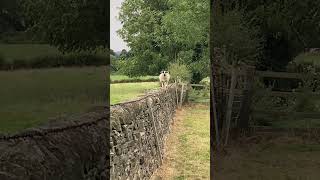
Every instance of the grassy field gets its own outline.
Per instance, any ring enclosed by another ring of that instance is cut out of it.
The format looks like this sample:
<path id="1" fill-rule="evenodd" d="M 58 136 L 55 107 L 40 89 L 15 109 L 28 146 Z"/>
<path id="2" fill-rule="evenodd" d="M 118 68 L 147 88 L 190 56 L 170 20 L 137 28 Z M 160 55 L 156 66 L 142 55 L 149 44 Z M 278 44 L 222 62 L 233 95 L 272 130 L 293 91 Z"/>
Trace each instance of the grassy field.
<path id="1" fill-rule="evenodd" d="M 299 137 L 279 136 L 275 136 L 272 138 L 265 139 L 262 141 L 256 141 L 258 138 L 251 137 L 252 141 L 249 140 L 251 138 L 243 139 L 243 143 L 229 146 L 223 153 L 218 154 L 214 160 L 215 164 L 214 168 L 215 180 L 221 180 L 227 179 L 229 180 L 248 179 L 271 180 L 269 179 L 286 180 L 317 180 L 320 176 L 319 166 L 320 162 L 320 146 L 318 142 L 313 140 L 306 140 L 306 138 Z"/>
<path id="2" fill-rule="evenodd" d="M 134 98 L 140 95 L 142 95 L 148 90 L 155 89 L 159 88 L 159 83 L 157 82 L 144 82 L 140 83 L 129 83 L 111 84 L 110 87 L 110 91 L 111 89 L 110 95 L 111 101 L 110 99 L 110 104 L 114 104 L 126 101 Z"/>
<path id="3" fill-rule="evenodd" d="M 197 103 L 184 107 L 180 110 L 177 111 L 173 126 L 170 134 L 166 142 L 166 152 L 163 164 L 155 174 L 154 173 L 153 179 L 171 179 L 175 180 L 196 179 L 210 179 L 210 124 L 209 103 Z"/>
<path id="4" fill-rule="evenodd" d="M 158 76 L 147 76 L 133 77 L 129 77 L 125 75 L 119 75 L 113 74 L 109 77 L 111 78 L 111 83 L 122 83 L 139 82 L 154 82 L 159 81 L 159 80 Z"/>
<path id="5" fill-rule="evenodd" d="M 0 91 L 0 132 L 9 133 L 19 131 L 23 129 L 36 126 L 46 122 L 50 118 L 84 112 L 94 105 L 98 105 L 105 104 L 106 87 L 105 77 L 106 71 L 106 67 L 87 67 L 83 68 L 61 68 L 41 70 L 19 70 L 10 72 L 0 71 L 0 80 L 1 84 Z"/>

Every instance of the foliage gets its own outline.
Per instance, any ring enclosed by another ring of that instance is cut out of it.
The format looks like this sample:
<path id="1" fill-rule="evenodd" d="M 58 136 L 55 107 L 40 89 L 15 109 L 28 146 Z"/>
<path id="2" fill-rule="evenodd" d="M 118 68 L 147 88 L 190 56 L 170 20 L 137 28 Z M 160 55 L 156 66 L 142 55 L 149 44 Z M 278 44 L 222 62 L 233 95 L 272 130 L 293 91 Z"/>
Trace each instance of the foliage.
<path id="1" fill-rule="evenodd" d="M 109 51 L 110 55 L 115 56 L 116 56 L 116 53 L 111 49 L 109 49 Z"/>
<path id="2" fill-rule="evenodd" d="M 0 63 L 0 70 L 11 70 L 22 69 L 43 68 L 63 67 L 80 66 L 98 66 L 107 65 L 108 61 L 107 63 L 108 58 L 102 56 L 91 54 L 79 53 L 81 54 L 60 55 L 56 55 L 40 56 L 28 59 L 20 59 L 20 58 L 9 61 L 4 60 L 3 63 Z"/>
<path id="3" fill-rule="evenodd" d="M 229 0 L 220 2 L 219 6 L 213 6 L 218 7 L 215 12 L 219 12 L 223 16 L 227 14 L 231 11 L 243 11 L 244 18 L 243 19 L 251 30 L 257 30 L 260 38 L 263 40 L 261 55 L 259 57 L 259 64 L 256 65 L 259 70 L 266 70 L 283 71 L 288 62 L 294 60 L 292 59 L 306 48 L 310 48 L 319 47 L 320 43 L 320 38 L 318 35 L 320 31 L 319 21 L 320 15 L 318 12 L 320 5 L 319 1 L 308 0 L 304 1 L 294 0 L 276 0 L 272 1 L 258 0 L 247 0 L 245 1 Z"/>
<path id="4" fill-rule="evenodd" d="M 259 57 L 262 46 L 262 39 L 258 37 L 258 31 L 253 28 L 249 27 L 244 18 L 243 12 L 235 10 L 226 12 L 223 16 L 218 16 L 213 28 L 213 33 L 215 34 L 212 39 L 215 47 L 221 47 L 225 48 L 226 58 L 230 65 L 233 61 L 243 62 L 247 64 L 255 65 Z"/>
<path id="5" fill-rule="evenodd" d="M 36 68 L 44 68 L 65 66 L 81 66 L 92 65 L 96 66 L 103 65 L 107 65 L 109 60 L 108 56 L 104 52 L 103 50 L 97 49 L 98 53 L 93 53 L 84 51 L 79 53 L 70 53 L 64 54 L 60 52 L 57 48 L 50 46 L 46 44 L 0 44 L 0 54 L 3 54 L 4 63 L 0 64 L 0 69 L 11 69 Z"/>
<path id="6" fill-rule="evenodd" d="M 210 78 L 208 77 L 205 78 L 200 81 L 200 84 L 204 84 L 205 85 L 210 86 Z"/>
<path id="7" fill-rule="evenodd" d="M 284 70 L 286 64 L 290 61 L 305 48 L 312 47 L 318 47 L 320 43 L 320 38 L 316 35 L 320 33 L 319 19 L 320 15 L 317 11 L 320 7 L 320 3 L 318 1 L 308 0 L 304 1 L 294 0 L 288 0 L 262 1 L 249 0 L 245 9 L 247 16 L 247 22 L 253 27 L 259 27 L 260 32 L 265 41 L 263 52 L 263 57 L 259 68 L 263 69 Z"/>
<path id="8" fill-rule="evenodd" d="M 106 47 L 109 41 L 106 35 L 108 24 L 106 18 L 108 10 L 107 1 L 103 0 L 77 1 L 69 0 L 57 0 L 53 1 L 41 0 L 24 0 L 22 4 L 26 20 L 31 26 L 29 30 L 33 32 L 35 36 L 39 36 L 44 38 L 50 44 L 58 47 L 61 51 L 65 52 L 87 50 L 96 50 L 97 47 Z"/>
<path id="9" fill-rule="evenodd" d="M 210 92 L 210 78 L 208 77 L 205 78 L 200 81 L 200 85 L 201 84 L 205 85 L 205 89 L 209 92 Z"/>
<path id="10" fill-rule="evenodd" d="M 131 49 L 132 56 L 123 61 L 122 71 L 130 76 L 146 75 L 147 74 L 156 75 L 162 70 L 167 68 L 170 62 L 182 61 L 181 63 L 187 64 L 192 72 L 193 77 L 196 81 L 200 81 L 209 70 L 208 66 L 209 62 L 209 53 L 207 42 L 209 27 L 209 9 L 208 2 L 204 0 L 199 1 L 193 0 L 178 0 L 162 0 L 154 1 L 132 0 L 126 0 L 122 5 L 119 17 L 123 24 L 123 28 L 118 32 L 121 36 L 128 44 Z"/>
<path id="11" fill-rule="evenodd" d="M 191 72 L 186 65 L 177 63 L 170 63 L 168 70 L 170 74 L 170 77 L 173 81 L 177 81 L 181 80 L 183 82 L 190 82 L 192 77 L 192 76 Z"/>
<path id="12" fill-rule="evenodd" d="M 318 69 L 320 68 L 320 54 L 318 53 L 313 53 L 307 52 L 305 53 L 301 53 L 297 56 L 294 59 L 292 63 L 294 64 L 301 65 L 308 64 L 306 65 L 311 65 Z"/>
<path id="13" fill-rule="evenodd" d="M 319 111 L 319 110 L 314 99 L 310 98 L 310 94 L 307 92 L 305 92 L 297 98 L 295 105 L 293 108 L 294 111 L 299 112 L 314 112 Z"/>

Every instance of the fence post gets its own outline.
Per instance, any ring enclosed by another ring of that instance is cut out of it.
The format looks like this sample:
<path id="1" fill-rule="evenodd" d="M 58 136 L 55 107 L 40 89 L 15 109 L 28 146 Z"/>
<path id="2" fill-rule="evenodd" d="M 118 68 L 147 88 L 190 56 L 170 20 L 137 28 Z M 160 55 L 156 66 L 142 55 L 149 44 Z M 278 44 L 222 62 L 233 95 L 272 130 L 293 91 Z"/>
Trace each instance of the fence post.
<path id="1" fill-rule="evenodd" d="M 226 118 L 226 132 L 225 145 L 227 144 L 229 135 L 229 131 L 231 122 L 232 114 L 232 110 L 234 98 L 234 91 L 236 84 L 236 79 L 237 75 L 236 73 L 236 69 L 233 63 L 232 70 L 231 79 L 231 83 L 229 93 L 228 101 L 227 105 Z"/>
<path id="2" fill-rule="evenodd" d="M 157 130 L 154 116 L 152 106 L 152 102 L 148 98 L 149 113 L 152 118 L 152 121 L 153 127 L 155 134 L 156 138 L 157 148 L 158 151 L 160 164 L 162 164 L 162 158 L 160 146 L 159 142 L 159 138 Z"/>
<path id="3" fill-rule="evenodd" d="M 211 84 L 211 90 L 210 94 L 211 98 L 210 97 L 211 101 L 211 104 L 212 108 L 211 106 L 213 113 L 212 111 L 213 115 L 213 119 L 215 128 L 213 129 L 215 129 L 216 141 L 218 147 L 220 143 L 220 138 L 218 124 L 218 119 L 216 106 L 215 99 L 215 95 L 214 97 L 215 93 L 214 89 L 215 87 L 213 85 L 214 82 L 209 83 Z"/>
<path id="4" fill-rule="evenodd" d="M 251 68 L 247 70 L 246 75 L 246 81 L 245 94 L 242 101 L 240 109 L 239 124 L 239 128 L 248 128 L 249 124 L 249 117 L 251 101 L 253 93 L 254 70 L 255 69 Z"/>
<path id="5" fill-rule="evenodd" d="M 178 84 L 176 79 L 175 81 L 175 86 L 176 98 L 176 102 L 177 108 L 179 103 L 178 100 L 178 86 L 177 88 Z"/>
<path id="6" fill-rule="evenodd" d="M 183 96 L 184 88 L 184 83 L 182 83 L 181 93 L 180 98 L 180 107 L 182 107 Z"/>

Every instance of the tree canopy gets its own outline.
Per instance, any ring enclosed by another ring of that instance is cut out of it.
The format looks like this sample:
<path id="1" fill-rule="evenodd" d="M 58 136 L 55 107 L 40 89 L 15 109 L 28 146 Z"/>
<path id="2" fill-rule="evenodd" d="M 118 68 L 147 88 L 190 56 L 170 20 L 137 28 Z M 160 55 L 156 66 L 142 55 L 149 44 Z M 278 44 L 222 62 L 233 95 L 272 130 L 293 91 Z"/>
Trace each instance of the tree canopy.
<path id="1" fill-rule="evenodd" d="M 222 10 L 222 17 L 229 11 L 238 10 L 244 17 L 241 22 L 248 25 L 249 29 L 256 31 L 257 30 L 263 41 L 262 42 L 261 56 L 259 56 L 257 65 L 258 69 L 270 69 L 278 71 L 286 70 L 285 69 L 286 64 L 306 48 L 320 47 L 320 38 L 318 35 L 320 32 L 320 13 L 317 12 L 320 7 L 320 0 L 308 0 L 304 1 L 296 0 L 276 0 L 272 1 L 258 0 L 244 0 L 240 1 L 234 0 L 228 0 L 226 1 L 221 1 L 220 6 Z"/>
<path id="2" fill-rule="evenodd" d="M 22 4 L 25 16 L 27 21 L 30 25 L 30 31 L 33 31 L 35 35 L 43 37 L 48 43 L 57 47 L 63 52 L 87 50 L 94 50 L 100 47 L 107 47 L 109 41 L 107 33 L 108 31 L 108 7 L 109 2 L 104 0 L 57 0 L 53 1 L 43 0 L 23 0 Z"/>
<path id="3" fill-rule="evenodd" d="M 132 54 L 124 67 L 127 74 L 132 76 L 149 74 L 154 75 L 158 74 L 162 70 L 168 68 L 169 62 L 178 62 L 186 64 L 192 71 L 194 80 L 199 80 L 208 73 L 209 53 L 208 47 L 209 21 L 209 2 L 206 0 L 126 0 L 122 5 L 120 12 L 119 19 L 123 23 L 123 27 L 119 32 L 120 36 L 126 41 L 131 49 L 130 52 Z"/>

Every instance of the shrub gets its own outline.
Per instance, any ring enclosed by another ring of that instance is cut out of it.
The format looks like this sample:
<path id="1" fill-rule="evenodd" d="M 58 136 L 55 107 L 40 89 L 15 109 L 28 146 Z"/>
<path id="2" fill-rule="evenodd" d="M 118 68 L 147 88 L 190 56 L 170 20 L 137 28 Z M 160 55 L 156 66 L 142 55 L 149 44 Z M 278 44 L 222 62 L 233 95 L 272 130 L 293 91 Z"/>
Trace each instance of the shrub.
<path id="1" fill-rule="evenodd" d="M 301 112 L 314 112 L 318 110 L 317 103 L 314 99 L 310 98 L 310 95 L 306 92 L 305 92 L 297 98 L 295 105 L 293 108 L 294 111 Z"/>
<path id="2" fill-rule="evenodd" d="M 30 62 L 27 61 L 22 59 L 15 59 L 12 61 L 12 65 L 14 69 L 31 68 L 30 67 Z"/>
<path id="3" fill-rule="evenodd" d="M 200 84 L 205 85 L 204 91 L 205 90 L 208 94 L 209 97 L 210 85 L 210 78 L 208 77 L 205 78 L 200 81 Z"/>
<path id="4" fill-rule="evenodd" d="M 210 78 L 208 77 L 205 78 L 200 81 L 200 84 L 207 85 L 205 86 L 210 86 Z"/>
<path id="5" fill-rule="evenodd" d="M 192 75 L 191 71 L 190 71 L 186 65 L 177 63 L 170 63 L 169 66 L 168 70 L 170 74 L 171 78 L 173 81 L 177 80 L 178 82 L 179 78 L 182 82 L 186 82 L 189 83 L 191 81 Z"/>

